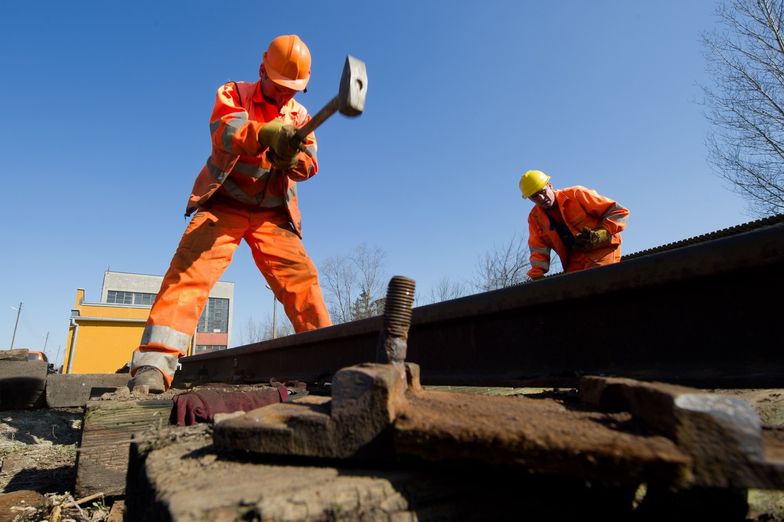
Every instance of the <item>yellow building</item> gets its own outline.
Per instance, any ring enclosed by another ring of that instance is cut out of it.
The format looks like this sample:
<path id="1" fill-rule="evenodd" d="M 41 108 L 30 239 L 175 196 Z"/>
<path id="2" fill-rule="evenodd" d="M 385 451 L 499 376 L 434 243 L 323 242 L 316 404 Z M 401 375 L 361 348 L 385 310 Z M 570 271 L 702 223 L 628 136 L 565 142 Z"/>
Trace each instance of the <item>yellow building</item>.
<path id="1" fill-rule="evenodd" d="M 71 312 L 66 354 L 62 368 L 62 373 L 113 373 L 123 368 L 130 361 L 133 350 L 138 346 L 149 311 L 162 281 L 161 276 L 113 272 L 107 271 L 104 275 L 101 302 L 85 302 L 85 289 L 77 289 L 75 305 Z M 233 283 L 218 282 L 213 289 L 189 348 L 188 355 L 215 350 L 225 349 L 229 346 L 233 306 Z"/>

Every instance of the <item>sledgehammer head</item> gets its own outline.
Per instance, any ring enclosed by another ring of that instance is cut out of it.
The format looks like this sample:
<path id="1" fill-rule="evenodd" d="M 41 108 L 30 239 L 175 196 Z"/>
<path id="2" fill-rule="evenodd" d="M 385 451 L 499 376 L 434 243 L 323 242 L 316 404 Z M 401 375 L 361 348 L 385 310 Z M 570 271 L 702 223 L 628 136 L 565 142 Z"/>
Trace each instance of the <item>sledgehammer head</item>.
<path id="1" fill-rule="evenodd" d="M 363 113 L 367 91 L 367 78 L 366 67 L 364 62 L 348 54 L 346 60 L 342 74 L 338 96 L 338 109 L 340 113 L 346 116 L 357 116 Z"/>

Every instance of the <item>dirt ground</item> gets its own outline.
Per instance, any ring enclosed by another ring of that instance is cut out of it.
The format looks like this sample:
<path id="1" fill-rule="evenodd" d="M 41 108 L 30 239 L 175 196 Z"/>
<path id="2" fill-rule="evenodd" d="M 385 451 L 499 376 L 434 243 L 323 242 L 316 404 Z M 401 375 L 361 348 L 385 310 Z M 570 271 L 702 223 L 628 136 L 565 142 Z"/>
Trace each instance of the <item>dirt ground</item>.
<path id="1" fill-rule="evenodd" d="M 0 411 L 0 492 L 5 493 L 29 490 L 41 493 L 46 504 L 37 508 L 21 505 L 13 508 L 12 518 L 4 518 L 0 512 L 0 520 L 32 521 L 36 520 L 85 521 L 102 521 L 110 519 L 110 506 L 102 498 L 88 499 L 74 499 L 73 494 L 76 472 L 75 463 L 83 412 L 82 408 L 67 409 L 47 409 Z M 764 426 L 784 429 L 784 389 L 770 390 L 720 390 L 721 393 L 736 395 L 746 400 L 755 407 Z M 749 492 L 750 508 L 749 520 L 784 520 L 784 491 L 764 492 L 753 490 Z"/>
<path id="2" fill-rule="evenodd" d="M 31 506 L 30 500 L 16 507 L 9 507 L 6 512 L 0 514 L 0 520 L 49 520 L 54 512 L 59 512 L 64 520 L 107 520 L 109 509 L 98 500 L 83 507 L 66 507 L 75 500 L 73 494 L 76 471 L 75 464 L 83 413 L 83 408 L 57 410 L 48 409 L 0 411 L 0 485 L 3 493 L 23 491 L 34 491 L 44 495 L 45 506 Z"/>

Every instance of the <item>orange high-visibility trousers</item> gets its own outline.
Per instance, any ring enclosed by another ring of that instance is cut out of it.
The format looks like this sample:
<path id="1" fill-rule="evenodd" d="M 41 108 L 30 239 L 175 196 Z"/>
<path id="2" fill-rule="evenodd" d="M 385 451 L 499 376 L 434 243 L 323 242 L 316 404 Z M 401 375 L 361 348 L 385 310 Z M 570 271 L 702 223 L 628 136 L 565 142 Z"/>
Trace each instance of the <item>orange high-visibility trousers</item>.
<path id="1" fill-rule="evenodd" d="M 169 387 L 173 378 L 179 356 L 185 354 L 211 290 L 228 266 L 241 240 L 245 239 L 251 250 L 255 263 L 284 309 L 296 332 L 306 331 L 331 325 L 318 280 L 316 267 L 307 255 L 301 240 L 293 230 L 285 213 L 277 210 L 252 210 L 233 206 L 229 203 L 217 202 L 202 209 L 192 218 L 182 238 L 151 309 L 140 345 L 134 353 L 131 364 L 131 374 L 140 366 L 150 365 L 161 370 Z"/>
<path id="2" fill-rule="evenodd" d="M 563 270 L 566 273 L 617 263 L 621 260 L 621 249 L 620 245 L 613 245 L 609 247 L 603 247 L 590 251 L 583 251 L 575 249 L 570 249 L 569 258 Z"/>

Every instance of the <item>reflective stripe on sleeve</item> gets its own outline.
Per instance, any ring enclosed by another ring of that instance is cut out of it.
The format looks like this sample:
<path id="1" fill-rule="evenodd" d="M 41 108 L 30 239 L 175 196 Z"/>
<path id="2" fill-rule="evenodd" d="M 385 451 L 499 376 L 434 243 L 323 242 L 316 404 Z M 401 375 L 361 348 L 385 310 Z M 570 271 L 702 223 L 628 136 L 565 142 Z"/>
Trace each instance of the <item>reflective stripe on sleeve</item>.
<path id="1" fill-rule="evenodd" d="M 545 272 L 549 270 L 549 267 L 550 263 L 545 261 L 544 261 L 535 260 L 531 261 L 531 266 L 536 267 L 542 268 Z"/>
<path id="2" fill-rule="evenodd" d="M 548 247 L 535 247 L 529 246 L 530 256 L 530 263 L 532 267 L 536 267 L 540 268 L 545 272 L 549 271 L 550 261 L 550 255 L 551 249 Z"/>
<path id="3" fill-rule="evenodd" d="M 608 216 L 608 220 L 609 219 L 619 224 L 624 224 L 624 226 L 627 222 L 627 216 Z"/>
<path id="4" fill-rule="evenodd" d="M 229 151 L 233 151 L 232 143 L 232 139 L 234 135 L 241 127 L 247 123 L 248 119 L 247 113 L 243 112 L 239 112 L 231 113 L 228 117 L 224 117 L 222 121 L 225 123 L 225 127 L 221 136 L 221 140 L 224 150 Z M 211 123 L 211 133 L 215 132 Z"/>
<path id="5" fill-rule="evenodd" d="M 614 212 L 621 211 L 623 207 L 621 207 L 616 203 L 611 207 L 601 216 L 601 220 L 609 219 L 618 223 L 626 224 L 626 215 L 613 215 Z"/>
<path id="6" fill-rule="evenodd" d="M 308 169 L 307 174 L 308 177 L 311 177 L 315 168 L 315 164 L 317 163 L 317 149 L 315 145 L 311 145 L 306 147 L 306 152 L 313 160 Z"/>

